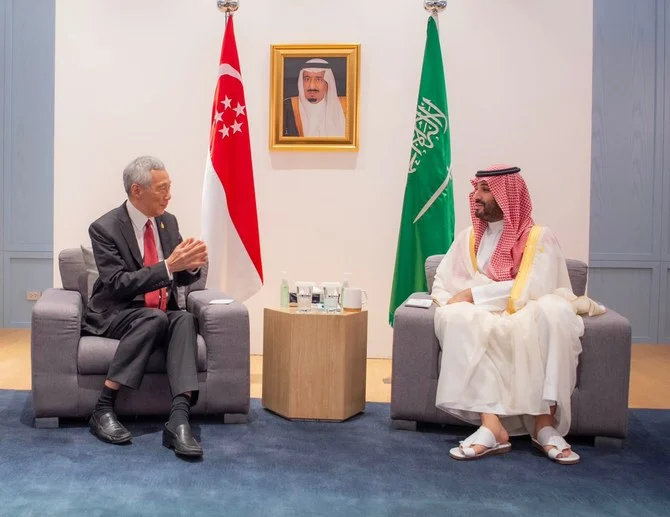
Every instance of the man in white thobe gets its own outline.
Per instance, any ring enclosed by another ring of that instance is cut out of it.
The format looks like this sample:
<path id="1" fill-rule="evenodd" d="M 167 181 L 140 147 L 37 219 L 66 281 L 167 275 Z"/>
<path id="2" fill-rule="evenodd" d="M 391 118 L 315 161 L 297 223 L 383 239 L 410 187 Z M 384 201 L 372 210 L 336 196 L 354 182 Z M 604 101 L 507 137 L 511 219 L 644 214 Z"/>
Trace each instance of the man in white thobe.
<path id="1" fill-rule="evenodd" d="M 284 113 L 283 136 L 314 137 L 344 137 L 346 130 L 346 120 L 345 115 L 346 97 L 338 96 L 336 80 L 330 65 L 326 60 L 315 58 L 307 61 L 299 73 L 298 80 L 298 96 L 285 99 L 283 109 Z"/>
<path id="2" fill-rule="evenodd" d="M 470 199 L 473 226 L 459 233 L 437 269 L 431 294 L 438 305 L 434 318 L 435 331 L 442 349 L 441 367 L 436 398 L 437 407 L 465 421 L 479 425 L 479 429 L 449 453 L 453 458 L 463 460 L 509 452 L 509 435 L 530 434 L 534 444 L 551 459 L 559 463 L 576 463 L 580 458 L 563 439 L 570 427 L 570 398 L 576 383 L 576 372 L 584 327 L 578 312 L 600 313 L 605 310 L 585 297 L 576 297 L 572 292 L 566 264 L 556 237 L 548 228 L 535 225 L 531 216 L 532 206 L 526 185 L 516 167 L 496 166 L 476 174 Z"/>

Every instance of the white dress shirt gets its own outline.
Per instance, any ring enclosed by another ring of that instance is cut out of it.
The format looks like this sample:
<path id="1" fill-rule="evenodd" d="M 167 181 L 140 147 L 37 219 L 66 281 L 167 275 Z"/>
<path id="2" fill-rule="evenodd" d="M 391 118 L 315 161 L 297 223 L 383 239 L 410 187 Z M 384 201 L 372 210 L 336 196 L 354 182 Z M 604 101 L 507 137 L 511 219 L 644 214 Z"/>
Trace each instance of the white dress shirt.
<path id="1" fill-rule="evenodd" d="M 126 201 L 126 205 L 132 224 L 142 258 L 144 258 L 144 233 L 147 220 L 150 220 L 156 244 L 159 262 L 165 259 L 160 241 L 158 230 L 156 224 L 155 218 L 149 218 L 141 212 L 129 201 Z M 172 274 L 169 269 L 166 262 L 164 262 L 169 278 L 172 279 Z"/>
<path id="2" fill-rule="evenodd" d="M 479 305 L 491 305 L 496 307 L 503 311 L 507 309 L 510 294 L 514 281 L 512 280 L 495 282 L 490 284 L 473 287 L 471 289 L 474 304 Z M 489 223 L 484 233 L 480 242 L 477 254 L 477 263 L 479 272 L 485 274 L 492 256 L 496 248 L 502 234 L 503 228 L 503 220 Z"/>

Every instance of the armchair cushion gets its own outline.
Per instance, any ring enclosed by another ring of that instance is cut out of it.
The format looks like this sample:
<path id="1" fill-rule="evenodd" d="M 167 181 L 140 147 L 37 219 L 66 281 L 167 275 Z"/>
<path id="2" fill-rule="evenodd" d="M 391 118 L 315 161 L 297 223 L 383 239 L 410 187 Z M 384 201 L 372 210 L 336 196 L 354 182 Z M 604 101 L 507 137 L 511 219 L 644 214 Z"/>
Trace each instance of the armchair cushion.
<path id="1" fill-rule="evenodd" d="M 80 339 L 77 357 L 78 373 L 82 375 L 105 375 L 109 371 L 109 367 L 118 346 L 119 340 L 95 336 L 85 336 Z M 165 353 L 161 350 L 155 350 L 150 357 L 146 369 L 146 373 L 166 373 Z M 202 335 L 197 335 L 197 368 L 198 372 L 206 372 L 206 346 Z"/>
<path id="2" fill-rule="evenodd" d="M 85 305 L 88 300 L 88 291 L 86 269 L 81 248 L 69 248 L 62 250 L 59 254 L 59 267 L 62 284 L 65 290 L 79 292 Z"/>
<path id="3" fill-rule="evenodd" d="M 99 274 L 92 248 L 82 245 L 81 247 L 83 260 L 84 262 L 86 277 L 86 284 L 87 288 L 86 293 L 86 300 L 90 299 L 95 282 L 99 276 Z"/>
<path id="4" fill-rule="evenodd" d="M 428 293 L 432 292 L 432 288 L 434 281 L 436 271 L 444 255 L 434 255 L 427 258 L 425 264 L 425 271 L 427 282 L 427 289 Z"/>
<path id="5" fill-rule="evenodd" d="M 195 282 L 187 287 L 185 294 L 186 298 L 188 298 L 188 294 L 192 292 L 204 290 L 206 289 L 206 285 L 208 272 L 208 262 L 201 267 L 201 275 L 199 279 Z"/>

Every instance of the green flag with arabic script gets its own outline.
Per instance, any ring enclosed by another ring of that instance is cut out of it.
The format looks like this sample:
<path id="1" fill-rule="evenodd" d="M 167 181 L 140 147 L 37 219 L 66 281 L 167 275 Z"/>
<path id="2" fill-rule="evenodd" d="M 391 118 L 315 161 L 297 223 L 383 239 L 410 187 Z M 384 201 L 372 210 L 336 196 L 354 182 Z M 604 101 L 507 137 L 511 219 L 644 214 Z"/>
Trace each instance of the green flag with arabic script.
<path id="1" fill-rule="evenodd" d="M 432 16 L 428 20 L 427 35 L 416 114 L 415 125 L 401 220 L 389 313 L 389 320 L 392 326 L 395 311 L 412 293 L 428 291 L 424 266 L 426 258 L 432 255 L 446 253 L 454 240 L 455 222 L 451 168 L 450 130 L 449 125 L 445 78 L 436 19 Z"/>

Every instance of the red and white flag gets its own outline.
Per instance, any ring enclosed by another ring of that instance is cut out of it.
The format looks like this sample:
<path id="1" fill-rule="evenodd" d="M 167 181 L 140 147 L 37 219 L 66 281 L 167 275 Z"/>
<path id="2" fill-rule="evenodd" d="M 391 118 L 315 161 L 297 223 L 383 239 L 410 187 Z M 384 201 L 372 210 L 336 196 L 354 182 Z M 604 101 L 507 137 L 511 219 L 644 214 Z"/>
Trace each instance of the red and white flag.
<path id="1" fill-rule="evenodd" d="M 207 286 L 224 292 L 239 301 L 244 301 L 258 291 L 263 283 L 263 275 L 247 112 L 234 32 L 232 15 L 227 23 L 223 40 L 218 77 L 212 111 L 209 150 L 203 187 L 202 208 L 202 223 L 203 237 L 208 247 L 209 264 Z"/>

